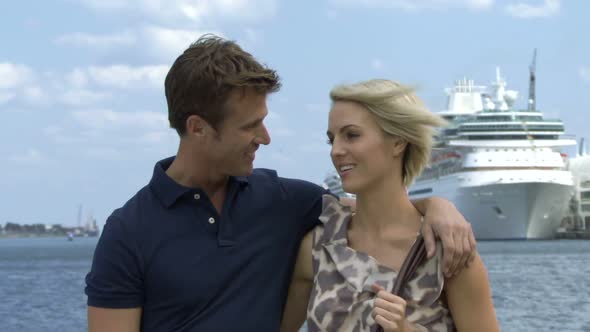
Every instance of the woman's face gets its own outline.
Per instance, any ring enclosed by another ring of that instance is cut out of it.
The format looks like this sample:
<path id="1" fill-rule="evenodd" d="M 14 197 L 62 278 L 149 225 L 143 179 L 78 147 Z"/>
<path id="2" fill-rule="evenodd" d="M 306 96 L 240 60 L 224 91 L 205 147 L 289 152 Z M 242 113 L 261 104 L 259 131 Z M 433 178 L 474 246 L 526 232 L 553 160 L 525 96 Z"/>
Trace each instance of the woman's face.
<path id="1" fill-rule="evenodd" d="M 336 101 L 329 114 L 328 135 L 329 142 L 332 146 L 331 157 L 333 164 L 341 178 L 344 191 L 356 194 L 365 191 L 374 185 L 381 183 L 387 177 L 399 175 L 401 178 L 401 162 L 399 157 L 403 151 L 403 147 L 399 147 L 399 140 L 385 134 L 379 126 L 371 113 L 358 103 L 346 101 Z"/>

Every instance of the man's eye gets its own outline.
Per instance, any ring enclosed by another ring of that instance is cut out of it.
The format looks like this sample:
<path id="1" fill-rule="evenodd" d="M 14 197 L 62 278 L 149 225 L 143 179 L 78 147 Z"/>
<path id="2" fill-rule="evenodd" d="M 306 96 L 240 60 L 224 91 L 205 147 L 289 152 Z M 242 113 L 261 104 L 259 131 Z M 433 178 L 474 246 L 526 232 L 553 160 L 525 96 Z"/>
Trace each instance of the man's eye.
<path id="1" fill-rule="evenodd" d="M 260 124 L 258 123 L 252 123 L 254 124 L 249 124 L 249 125 L 245 127 L 245 129 L 250 130 L 254 129 Z"/>

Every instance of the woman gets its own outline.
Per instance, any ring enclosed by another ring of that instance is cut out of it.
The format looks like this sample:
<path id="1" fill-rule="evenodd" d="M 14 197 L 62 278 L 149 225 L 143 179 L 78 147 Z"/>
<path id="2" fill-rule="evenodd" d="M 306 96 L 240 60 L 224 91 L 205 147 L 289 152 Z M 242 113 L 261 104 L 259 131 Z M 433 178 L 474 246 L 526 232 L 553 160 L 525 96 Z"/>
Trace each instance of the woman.
<path id="1" fill-rule="evenodd" d="M 386 331 L 498 331 L 486 269 L 479 256 L 457 275 L 445 279 L 442 272 L 442 250 L 439 244 L 435 257 L 423 262 L 403 289 L 400 298 L 390 293 L 397 274 L 421 227 L 422 217 L 409 200 L 406 189 L 429 161 L 435 127 L 444 124 L 443 120 L 427 110 L 412 91 L 398 83 L 386 80 L 372 80 L 356 84 L 336 87 L 330 94 L 333 103 L 329 116 L 328 136 L 332 161 L 342 180 L 343 190 L 356 195 L 356 213 L 352 213 L 332 196 L 325 196 L 321 218 L 322 224 L 306 235 L 301 245 L 283 318 L 282 331 L 298 331 L 306 317 L 309 331 L 376 331 L 379 325 Z"/>

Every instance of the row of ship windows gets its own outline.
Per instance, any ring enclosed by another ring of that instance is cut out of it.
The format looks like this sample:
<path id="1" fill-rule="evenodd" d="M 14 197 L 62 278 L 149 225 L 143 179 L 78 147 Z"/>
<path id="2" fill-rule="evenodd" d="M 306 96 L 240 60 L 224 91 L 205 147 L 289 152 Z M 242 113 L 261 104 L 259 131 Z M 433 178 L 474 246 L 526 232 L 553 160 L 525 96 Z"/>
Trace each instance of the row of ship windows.
<path id="1" fill-rule="evenodd" d="M 483 131 L 485 132 L 493 130 L 496 131 L 521 131 L 523 130 L 527 132 L 542 131 L 540 132 L 549 131 L 563 131 L 565 127 L 561 126 L 554 126 L 550 125 L 540 126 L 530 126 L 526 127 L 522 126 L 495 125 L 494 125 L 487 125 L 486 127 L 472 126 L 464 126 L 460 127 L 461 132 L 470 131 L 470 132 L 477 131 Z"/>
<path id="2" fill-rule="evenodd" d="M 511 121 L 516 120 L 535 121 L 541 121 L 544 119 L 540 116 L 517 116 L 513 117 L 509 116 L 479 116 L 478 118 L 477 116 L 477 121 Z"/>
<path id="3" fill-rule="evenodd" d="M 555 140 L 560 137 L 557 135 L 528 135 L 521 134 L 523 135 L 482 135 L 480 136 L 476 135 L 472 135 L 466 136 L 467 140 L 487 140 L 506 139 L 523 140 L 527 139 L 550 140 Z"/>
<path id="4" fill-rule="evenodd" d="M 506 159 L 503 161 L 514 161 L 511 159 Z M 517 162 L 521 161 L 521 160 L 517 159 L 513 160 Z M 528 162 L 529 160 L 530 159 L 526 159 L 522 160 L 523 161 L 524 161 Z M 478 162 L 478 159 L 474 159 L 473 162 Z M 488 162 L 492 162 L 493 161 L 492 159 L 488 159 Z M 544 158 L 543 160 L 542 158 L 541 162 L 545 162 Z M 538 163 L 538 160 L 534 160 L 537 161 Z"/>
<path id="5" fill-rule="evenodd" d="M 501 149 L 497 148 L 493 149 L 487 149 L 486 147 L 485 151 L 487 152 L 496 151 L 494 152 L 505 151 L 505 152 L 512 151 L 524 151 L 522 152 L 530 151 L 534 152 L 539 151 L 546 151 L 549 149 L 538 148 L 540 149 L 532 148 L 533 149 L 527 148 L 521 148 L 523 149 L 513 148 L 510 149 L 506 148 Z"/>

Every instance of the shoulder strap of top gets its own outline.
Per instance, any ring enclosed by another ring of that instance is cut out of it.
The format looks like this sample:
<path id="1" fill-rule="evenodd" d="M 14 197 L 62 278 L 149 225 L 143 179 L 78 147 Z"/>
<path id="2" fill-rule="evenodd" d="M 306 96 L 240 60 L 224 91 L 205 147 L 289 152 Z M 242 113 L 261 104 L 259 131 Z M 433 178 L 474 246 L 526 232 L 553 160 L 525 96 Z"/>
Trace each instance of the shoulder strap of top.
<path id="1" fill-rule="evenodd" d="M 411 278 L 418 267 L 427 256 L 424 240 L 421 234 L 419 234 L 416 239 L 404 261 L 401 267 L 394 284 L 392 291 L 393 295 L 401 296 L 401 291 L 405 285 Z M 383 332 L 382 326 L 378 326 L 377 331 L 379 332 Z"/>
<path id="2" fill-rule="evenodd" d="M 392 293 L 399 297 L 404 286 L 411 278 L 416 270 L 427 256 L 424 240 L 421 234 L 419 234 L 404 261 L 401 267 L 397 277 L 393 286 Z"/>

